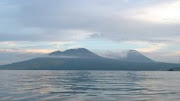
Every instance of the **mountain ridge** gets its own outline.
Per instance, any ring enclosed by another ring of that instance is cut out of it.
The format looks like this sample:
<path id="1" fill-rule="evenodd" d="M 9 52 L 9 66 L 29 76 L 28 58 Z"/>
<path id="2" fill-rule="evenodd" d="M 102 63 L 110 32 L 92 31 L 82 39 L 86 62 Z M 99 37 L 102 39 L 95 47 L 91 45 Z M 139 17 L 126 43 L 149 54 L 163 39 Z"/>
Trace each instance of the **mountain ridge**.
<path id="1" fill-rule="evenodd" d="M 135 50 L 130 50 L 126 53 L 125 57 L 121 58 L 123 57 L 119 58 L 121 61 L 137 62 L 155 62 L 155 61 L 151 59 L 139 52 Z"/>
<path id="2" fill-rule="evenodd" d="M 173 65 L 173 67 L 178 65 L 174 64 L 167 63 L 153 62 L 148 62 L 126 61 L 122 61 L 117 59 L 113 59 L 105 58 L 101 57 L 90 51 L 86 49 L 81 49 L 73 49 L 67 50 L 63 52 L 59 51 L 56 51 L 51 53 L 50 52 L 51 56 L 47 57 L 41 57 L 33 59 L 20 62 L 12 63 L 13 64 L 4 65 L 0 66 L 0 69 L 11 70 L 134 70 L 138 71 L 147 70 L 169 70 Z M 62 55 L 77 56 L 80 58 L 69 58 L 57 57 L 59 58 L 53 57 L 56 56 Z M 130 54 L 133 53 L 140 54 L 133 51 L 131 51 Z"/>
<path id="3" fill-rule="evenodd" d="M 52 52 L 47 55 L 52 56 L 64 56 L 75 57 L 79 57 L 83 58 L 81 57 L 86 58 L 102 58 L 102 57 L 92 52 L 87 49 L 83 48 L 78 48 L 74 49 L 70 49 L 63 51 L 58 51 L 60 50 Z"/>

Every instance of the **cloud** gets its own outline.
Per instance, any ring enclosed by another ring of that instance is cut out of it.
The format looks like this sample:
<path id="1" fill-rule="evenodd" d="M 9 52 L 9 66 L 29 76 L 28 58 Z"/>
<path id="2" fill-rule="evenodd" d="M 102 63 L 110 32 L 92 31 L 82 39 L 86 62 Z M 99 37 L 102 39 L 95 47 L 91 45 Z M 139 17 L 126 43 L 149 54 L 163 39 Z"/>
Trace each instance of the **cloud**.
<path id="1" fill-rule="evenodd" d="M 153 6 L 142 8 L 141 8 L 134 10 L 134 15 L 130 17 L 140 20 L 145 21 L 147 21 L 153 23 L 165 23 L 170 24 L 174 23 L 174 24 L 178 23 L 179 25 L 180 21 L 180 16 L 179 12 L 180 8 L 180 1 L 178 0 L 176 1 L 170 2 L 160 3 L 162 4 L 157 4 Z"/>
<path id="2" fill-rule="evenodd" d="M 167 24 L 155 23 L 147 22 L 142 19 L 146 18 L 148 19 L 157 14 L 153 13 L 151 14 L 157 7 L 159 12 L 167 6 L 167 4 L 162 7 L 158 5 L 152 7 L 150 11 L 145 9 L 144 14 L 144 18 L 133 19 L 129 16 L 133 16 L 134 12 L 141 12 L 141 9 L 144 9 L 144 5 L 147 5 L 142 3 L 140 7 L 133 7 L 132 4 L 133 2 L 130 0 L 128 4 L 124 2 L 124 0 L 117 1 L 117 0 L 109 2 L 110 1 L 96 1 L 94 0 L 86 2 L 79 0 L 75 2 L 73 1 L 63 0 L 59 1 L 55 0 L 50 1 L 46 0 L 33 0 L 25 2 L 21 0 L 7 1 L 3 0 L 1 8 L 1 15 L 0 13 L 1 22 L 0 26 L 2 30 L 0 32 L 0 40 L 3 41 L 55 41 L 74 40 L 78 40 L 83 38 L 85 39 L 92 35 L 96 33 L 101 33 L 103 38 L 111 40 L 119 41 L 136 40 L 141 40 L 146 41 L 151 40 L 156 38 L 163 39 L 168 38 L 166 37 L 176 38 L 178 35 L 180 24 Z M 169 5 L 173 7 L 179 5 L 175 5 L 176 1 L 174 1 Z M 136 5 L 140 5 L 140 3 L 136 1 Z M 175 8 L 169 11 L 179 10 Z M 134 16 L 139 16 L 139 13 Z M 176 16 L 175 14 L 170 16 Z M 173 21 L 177 21 L 175 18 Z M 128 6 L 126 7 L 122 5 Z M 131 11 L 130 13 L 127 11 Z M 155 19 L 159 18 L 152 18 Z"/>
<path id="3" fill-rule="evenodd" d="M 59 50 L 63 50 L 61 51 L 72 48 L 77 48 L 82 47 L 80 46 L 74 41 L 70 41 L 58 42 L 60 41 L 54 42 L 56 41 L 51 42 L 47 42 L 35 41 L 36 42 L 28 41 L 13 41 L 15 42 L 9 41 L 2 41 L 4 42 L 0 42 L 0 52 L 13 53 L 13 52 L 18 53 L 49 53 L 53 51 Z"/>
<path id="4" fill-rule="evenodd" d="M 168 52 L 164 51 L 155 51 L 157 52 L 143 53 L 147 55 L 145 56 L 151 57 L 149 58 L 153 59 L 157 61 L 171 63 L 179 63 L 179 59 L 180 53 L 179 51 L 170 51 L 172 52 L 166 51 Z"/>
<path id="5" fill-rule="evenodd" d="M 0 52 L 8 52 L 6 53 L 12 52 L 25 53 L 49 53 L 55 51 L 54 49 L 50 50 L 51 49 L 0 49 Z"/>
<path id="6" fill-rule="evenodd" d="M 165 46 L 167 45 L 163 44 L 153 44 L 155 45 L 150 45 L 146 47 L 148 48 L 140 48 L 135 50 L 137 50 L 141 52 L 155 52 L 161 49 Z"/>
<path id="7" fill-rule="evenodd" d="M 34 58 L 44 56 L 44 54 L 40 53 L 26 53 L 22 52 L 24 53 L 16 52 L 17 51 L 14 52 L 0 51 L 0 65 L 8 64 L 11 63 L 18 62 L 31 59 Z"/>
<path id="8" fill-rule="evenodd" d="M 168 46 L 168 44 L 157 42 L 158 43 L 146 42 L 141 42 L 137 41 L 133 42 L 134 41 L 130 42 L 127 42 L 127 43 L 136 45 L 137 44 L 141 45 L 141 47 L 140 48 L 136 48 L 135 50 L 146 53 L 159 51 L 159 50 L 163 49 L 163 48 Z"/>

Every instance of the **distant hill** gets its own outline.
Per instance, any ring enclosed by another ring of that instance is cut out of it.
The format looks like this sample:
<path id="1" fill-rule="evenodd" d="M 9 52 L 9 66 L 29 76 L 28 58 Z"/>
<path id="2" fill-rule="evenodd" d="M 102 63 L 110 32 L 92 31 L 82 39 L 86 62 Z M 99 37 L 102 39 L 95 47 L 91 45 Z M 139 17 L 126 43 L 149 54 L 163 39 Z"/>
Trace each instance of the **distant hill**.
<path id="1" fill-rule="evenodd" d="M 50 57 L 46 58 L 37 58 L 25 61 L 15 63 L 7 65 L 1 66 L 0 65 L 0 69 L 17 70 L 134 70 L 138 71 L 145 70 L 169 70 L 171 66 L 175 65 L 173 64 L 163 63 L 159 63 L 153 62 L 155 63 L 143 62 L 125 62 L 117 60 L 112 59 L 100 58 L 53 58 Z"/>
<path id="2" fill-rule="evenodd" d="M 146 58 L 139 53 L 132 51 L 130 52 L 126 59 L 128 59 L 132 61 L 125 61 L 114 59 L 104 58 L 99 56 L 92 52 L 88 50 L 83 48 L 78 48 L 80 49 L 72 49 L 64 51 L 65 52 L 57 51 L 53 52 L 49 54 L 48 53 L 49 57 L 45 57 L 37 58 L 25 61 L 14 63 L 6 65 L 0 66 L 0 69 L 13 70 L 134 70 L 138 71 L 145 70 L 168 70 L 172 67 L 178 66 L 176 65 L 178 64 L 161 63 L 152 61 L 147 58 Z M 136 59 L 139 61 L 134 62 L 135 57 L 140 58 L 138 57 L 142 57 L 140 59 Z M 60 57 L 62 56 L 68 56 L 68 58 Z M 144 62 L 143 59 L 146 59 Z"/>
<path id="3" fill-rule="evenodd" d="M 139 52 L 135 50 L 130 50 L 126 53 L 125 57 L 119 58 L 121 61 L 125 61 L 134 62 L 156 62 L 154 61 L 149 58 L 145 56 Z"/>

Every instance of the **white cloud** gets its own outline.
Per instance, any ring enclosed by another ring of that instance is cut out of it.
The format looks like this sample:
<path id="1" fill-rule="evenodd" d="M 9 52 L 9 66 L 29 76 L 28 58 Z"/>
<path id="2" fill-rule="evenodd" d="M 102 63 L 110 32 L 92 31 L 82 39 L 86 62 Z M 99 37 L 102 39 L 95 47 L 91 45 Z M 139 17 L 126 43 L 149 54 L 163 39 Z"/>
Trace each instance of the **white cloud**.
<path id="1" fill-rule="evenodd" d="M 177 1 L 167 2 L 158 4 L 148 7 L 139 8 L 131 11 L 130 12 L 134 14 L 131 17 L 135 19 L 143 21 L 147 21 L 151 23 L 166 23 L 170 24 L 174 23 L 174 24 L 178 23 L 179 25 L 180 21 L 180 12 L 179 14 L 180 8 L 180 1 L 178 0 Z"/>
<path id="2" fill-rule="evenodd" d="M 0 49 L 0 52 L 13 53 L 11 52 L 24 53 L 49 53 L 55 51 L 54 49 Z"/>
<path id="3" fill-rule="evenodd" d="M 169 56 L 171 56 L 180 57 L 180 51 L 175 51 L 171 52 L 164 55 L 168 57 Z"/>
<path id="4" fill-rule="evenodd" d="M 149 46 L 148 44 L 146 48 L 137 48 L 136 50 L 140 51 L 141 52 L 154 52 L 158 51 L 162 49 L 166 46 L 168 45 L 165 44 L 149 44 Z"/>

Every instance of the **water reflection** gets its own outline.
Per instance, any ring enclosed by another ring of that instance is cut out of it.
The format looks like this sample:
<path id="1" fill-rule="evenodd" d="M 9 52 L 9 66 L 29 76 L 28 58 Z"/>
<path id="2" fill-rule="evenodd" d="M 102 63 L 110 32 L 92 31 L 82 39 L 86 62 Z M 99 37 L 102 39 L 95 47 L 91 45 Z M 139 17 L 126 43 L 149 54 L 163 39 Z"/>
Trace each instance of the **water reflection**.
<path id="1" fill-rule="evenodd" d="M 178 101 L 180 93 L 180 78 L 178 78 L 180 74 L 175 72 L 133 72 L 111 71 L 0 71 L 0 101 L 40 101 L 81 101 L 115 101 L 119 100 L 134 101 Z"/>

